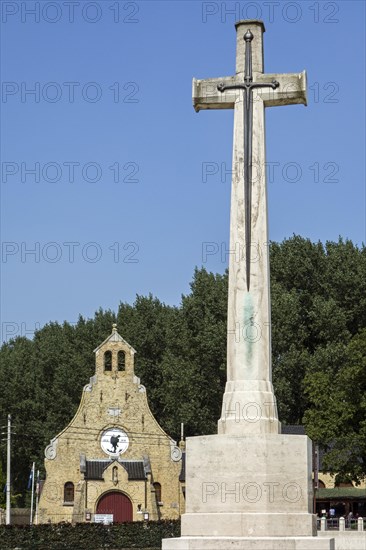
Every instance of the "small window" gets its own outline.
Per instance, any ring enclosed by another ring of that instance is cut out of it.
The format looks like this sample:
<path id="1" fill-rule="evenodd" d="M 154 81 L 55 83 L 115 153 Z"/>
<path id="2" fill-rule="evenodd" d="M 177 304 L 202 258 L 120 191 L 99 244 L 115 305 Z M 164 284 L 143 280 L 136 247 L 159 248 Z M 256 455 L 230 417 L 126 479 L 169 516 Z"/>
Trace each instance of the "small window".
<path id="1" fill-rule="evenodd" d="M 118 370 L 121 371 L 125 370 L 125 352 L 123 351 L 119 351 L 118 354 Z"/>
<path id="2" fill-rule="evenodd" d="M 64 486 L 64 503 L 73 503 L 74 501 L 74 484 L 71 482 L 66 482 Z"/>
<path id="3" fill-rule="evenodd" d="M 112 352 L 110 351 L 106 351 L 104 354 L 104 371 L 111 371 L 112 369 Z"/>
<path id="4" fill-rule="evenodd" d="M 155 491 L 156 499 L 157 503 L 161 503 L 162 501 L 162 495 L 161 484 L 157 482 L 153 483 L 153 484 Z"/>

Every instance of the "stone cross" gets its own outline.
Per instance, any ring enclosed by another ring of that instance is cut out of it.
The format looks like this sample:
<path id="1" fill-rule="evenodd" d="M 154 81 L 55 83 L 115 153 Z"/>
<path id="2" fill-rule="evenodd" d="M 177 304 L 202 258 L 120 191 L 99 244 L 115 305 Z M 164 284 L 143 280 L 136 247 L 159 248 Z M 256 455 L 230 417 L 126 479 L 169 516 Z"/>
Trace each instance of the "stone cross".
<path id="1" fill-rule="evenodd" d="M 264 74 L 263 61 L 263 22 L 255 20 L 244 20 L 236 23 L 237 40 L 236 49 L 236 72 L 235 76 L 201 80 L 193 79 L 193 105 L 197 112 L 204 109 L 234 109 L 234 130 L 230 228 L 227 367 L 227 380 L 218 432 L 235 434 L 258 433 L 280 433 L 280 427 L 272 384 L 268 232 L 267 227 L 267 197 L 265 163 L 265 107 L 295 104 L 306 104 L 306 73 Z"/>

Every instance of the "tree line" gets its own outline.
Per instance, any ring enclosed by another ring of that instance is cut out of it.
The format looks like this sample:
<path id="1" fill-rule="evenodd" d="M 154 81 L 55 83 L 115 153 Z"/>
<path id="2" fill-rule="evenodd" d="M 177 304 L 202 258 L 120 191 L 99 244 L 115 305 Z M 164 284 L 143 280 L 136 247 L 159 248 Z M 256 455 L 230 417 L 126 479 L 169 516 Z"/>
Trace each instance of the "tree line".
<path id="1" fill-rule="evenodd" d="M 5 426 L 7 414 L 11 412 L 14 423 L 12 462 L 14 492 L 21 493 L 20 505 L 24 503 L 27 481 L 32 461 L 36 461 L 42 470 L 45 446 L 72 418 L 79 404 L 83 387 L 94 373 L 95 367 L 93 351 L 111 332 L 112 323 L 117 322 L 119 333 L 137 350 L 135 366 L 136 373 L 146 387 L 150 407 L 162 427 L 174 438 L 179 439 L 180 423 L 184 421 L 186 436 L 216 433 L 226 379 L 227 304 L 228 273 L 214 274 L 196 267 L 188 295 L 182 295 L 180 306 L 168 306 L 153 296 L 136 296 L 135 304 L 120 303 L 117 312 L 100 309 L 91 320 L 80 316 L 76 324 L 50 322 L 36 332 L 33 339 L 18 337 L 3 344 L 0 350 L 0 405 L 1 425 Z M 308 435 L 321 444 L 325 451 L 324 468 L 342 478 L 349 476 L 357 481 L 366 475 L 366 249 L 341 238 L 338 242 L 314 243 L 297 235 L 280 243 L 270 243 L 272 320 L 272 350 L 273 380 L 281 422 L 287 424 L 304 424 Z M 0 504 L 4 499 L 6 448 L 2 440 L 0 478 Z"/>

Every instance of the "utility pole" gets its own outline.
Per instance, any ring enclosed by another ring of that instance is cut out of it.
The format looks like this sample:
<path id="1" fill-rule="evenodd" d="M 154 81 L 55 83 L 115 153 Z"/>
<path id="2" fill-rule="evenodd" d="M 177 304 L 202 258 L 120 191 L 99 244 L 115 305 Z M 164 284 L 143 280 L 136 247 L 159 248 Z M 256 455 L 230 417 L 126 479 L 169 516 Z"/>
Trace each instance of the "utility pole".
<path id="1" fill-rule="evenodd" d="M 35 520 L 35 524 L 38 525 L 38 520 L 39 502 L 40 487 L 39 470 L 37 470 L 36 490 L 36 505 Z"/>
<path id="2" fill-rule="evenodd" d="M 313 501 L 313 513 L 316 514 L 316 503 L 317 493 L 319 486 L 319 447 L 318 443 L 313 442 L 314 456 L 313 464 L 314 476 L 314 480 Z"/>
<path id="3" fill-rule="evenodd" d="M 31 496 L 31 504 L 30 521 L 30 525 L 34 524 L 33 523 L 33 513 L 34 495 L 35 476 L 35 462 L 33 462 L 32 467 L 32 477 Z"/>
<path id="4" fill-rule="evenodd" d="M 11 416 L 12 415 L 8 414 L 7 440 L 7 471 L 6 494 L 6 525 L 10 525 L 11 521 L 11 510 L 10 506 L 11 486 Z"/>

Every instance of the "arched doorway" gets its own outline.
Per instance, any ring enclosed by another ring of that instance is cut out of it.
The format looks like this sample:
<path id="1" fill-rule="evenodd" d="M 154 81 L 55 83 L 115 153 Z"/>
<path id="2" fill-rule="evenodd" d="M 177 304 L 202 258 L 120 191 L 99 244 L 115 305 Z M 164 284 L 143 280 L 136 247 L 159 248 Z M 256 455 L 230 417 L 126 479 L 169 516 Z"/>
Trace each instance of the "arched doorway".
<path id="1" fill-rule="evenodd" d="M 124 493 L 117 491 L 113 491 L 102 495 L 98 502 L 96 512 L 98 514 L 113 514 L 113 522 L 118 523 L 128 522 L 133 520 L 133 513 L 132 504 L 129 498 Z"/>

